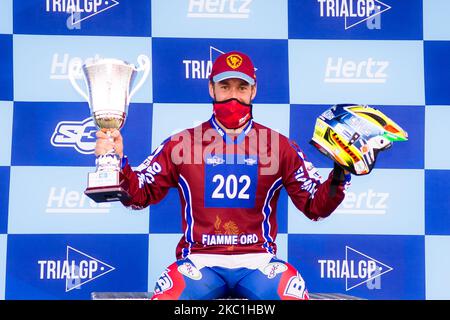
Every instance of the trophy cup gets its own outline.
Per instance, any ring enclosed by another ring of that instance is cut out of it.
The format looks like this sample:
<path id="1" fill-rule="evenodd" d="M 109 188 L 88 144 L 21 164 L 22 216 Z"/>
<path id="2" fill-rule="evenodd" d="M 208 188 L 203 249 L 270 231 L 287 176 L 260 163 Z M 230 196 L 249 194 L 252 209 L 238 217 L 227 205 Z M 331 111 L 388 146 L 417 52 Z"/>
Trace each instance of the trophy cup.
<path id="1" fill-rule="evenodd" d="M 148 57 L 144 55 L 138 55 L 139 68 L 119 59 L 97 59 L 91 63 L 71 65 L 69 69 L 69 78 L 72 85 L 80 95 L 88 101 L 92 117 L 98 129 L 110 130 L 115 129 L 120 130 L 124 125 L 128 111 L 128 107 L 131 99 L 147 78 L 150 70 L 150 62 Z M 96 171 L 88 174 L 88 181 L 85 194 L 96 202 L 105 202 L 127 200 L 130 196 L 124 187 L 124 183 L 121 179 L 120 170 L 121 161 L 120 157 L 114 149 L 96 158 Z M 76 78 L 83 74 L 88 92 L 88 95 L 77 85 Z M 137 85 L 131 90 L 136 74 L 143 70 L 143 74 Z M 108 136 L 111 131 L 107 131 Z"/>

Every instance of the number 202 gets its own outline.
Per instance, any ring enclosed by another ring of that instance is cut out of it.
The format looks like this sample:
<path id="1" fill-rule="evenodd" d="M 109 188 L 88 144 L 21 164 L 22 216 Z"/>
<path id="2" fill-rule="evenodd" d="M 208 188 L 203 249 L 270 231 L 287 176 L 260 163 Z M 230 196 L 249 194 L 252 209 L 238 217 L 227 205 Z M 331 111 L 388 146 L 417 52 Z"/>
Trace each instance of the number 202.
<path id="1" fill-rule="evenodd" d="M 212 182 L 214 183 L 219 182 L 212 194 L 212 198 L 218 199 L 222 199 L 226 196 L 227 198 L 232 199 L 236 198 L 236 196 L 240 199 L 249 199 L 250 195 L 246 192 L 250 186 L 251 180 L 248 175 L 243 175 L 239 177 L 239 181 L 236 176 L 232 174 L 227 176 L 226 180 L 223 175 L 217 174 L 213 177 Z M 223 188 L 225 185 L 225 195 L 223 192 Z M 238 187 L 241 187 L 239 193 L 238 192 Z"/>

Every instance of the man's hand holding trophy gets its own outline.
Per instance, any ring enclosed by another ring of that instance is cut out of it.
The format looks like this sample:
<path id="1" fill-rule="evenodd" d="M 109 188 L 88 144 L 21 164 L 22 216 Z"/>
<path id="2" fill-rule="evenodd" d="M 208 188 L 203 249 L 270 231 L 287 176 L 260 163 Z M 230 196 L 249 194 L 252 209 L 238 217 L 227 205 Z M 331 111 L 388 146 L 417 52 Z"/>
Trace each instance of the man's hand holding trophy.
<path id="1" fill-rule="evenodd" d="M 110 149 L 106 153 L 97 146 L 96 153 L 96 171 L 88 174 L 88 181 L 85 194 L 97 202 L 108 202 L 128 199 L 129 195 L 120 179 L 121 160 L 123 156 L 122 143 L 114 143 L 119 131 L 124 126 L 128 111 L 128 107 L 131 99 L 137 91 L 144 83 L 150 72 L 150 59 L 144 55 L 138 55 L 138 67 L 119 59 L 99 59 L 83 65 L 74 63 L 69 70 L 69 80 L 78 93 L 88 101 L 92 117 L 98 129 L 97 136 L 107 134 L 110 138 Z M 76 81 L 82 73 L 87 87 L 88 95 L 81 89 Z M 144 73 L 136 86 L 132 88 L 135 77 L 140 70 Z"/>

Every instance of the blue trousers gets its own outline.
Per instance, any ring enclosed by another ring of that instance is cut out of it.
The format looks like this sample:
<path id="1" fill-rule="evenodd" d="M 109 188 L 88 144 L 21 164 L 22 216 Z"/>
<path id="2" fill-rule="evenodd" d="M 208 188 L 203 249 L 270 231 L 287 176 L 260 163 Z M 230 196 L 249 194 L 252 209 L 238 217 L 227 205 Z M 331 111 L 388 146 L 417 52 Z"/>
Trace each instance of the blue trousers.
<path id="1" fill-rule="evenodd" d="M 157 281 L 152 299 L 165 300 L 207 300 L 232 297 L 253 300 L 301 300 L 309 298 L 304 280 L 299 273 L 291 264 L 273 257 L 267 265 L 258 269 L 236 268 L 230 269 L 218 266 L 197 268 L 189 258 L 176 261 L 166 269 Z"/>

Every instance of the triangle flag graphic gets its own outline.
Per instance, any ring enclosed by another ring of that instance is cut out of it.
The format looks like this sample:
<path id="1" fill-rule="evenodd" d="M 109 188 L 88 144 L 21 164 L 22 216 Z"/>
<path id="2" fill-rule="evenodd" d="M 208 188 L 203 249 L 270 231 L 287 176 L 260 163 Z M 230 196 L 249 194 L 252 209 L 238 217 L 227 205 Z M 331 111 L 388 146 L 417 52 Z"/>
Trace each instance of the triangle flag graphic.
<path id="1" fill-rule="evenodd" d="M 71 17 L 72 25 L 75 25 L 94 16 L 111 8 L 119 4 L 119 2 L 115 0 L 101 0 L 101 5 L 97 6 L 95 11 L 91 9 L 89 12 L 77 12 L 73 10 L 71 10 L 72 15 Z"/>
<path id="2" fill-rule="evenodd" d="M 68 269 L 64 272 L 67 274 L 66 281 L 66 292 L 79 288 L 80 286 L 104 275 L 116 269 L 110 265 L 103 262 L 98 259 L 93 257 L 70 246 L 66 246 L 66 261 L 64 261 L 64 268 Z"/>
<path id="3" fill-rule="evenodd" d="M 393 270 L 393 268 L 371 257 L 348 246 L 346 246 L 345 261 L 346 266 L 347 264 L 348 271 L 346 274 L 346 292 L 356 287 L 368 282 L 385 274 Z"/>
<path id="4" fill-rule="evenodd" d="M 380 1 L 376 0 L 374 0 L 375 7 L 376 8 L 369 13 L 369 16 L 363 17 L 350 17 L 346 16 L 345 19 L 345 30 L 347 30 L 359 24 L 374 18 L 374 17 L 378 16 L 392 8 L 392 7 Z M 353 8 L 353 11 L 356 12 L 356 8 Z"/>

